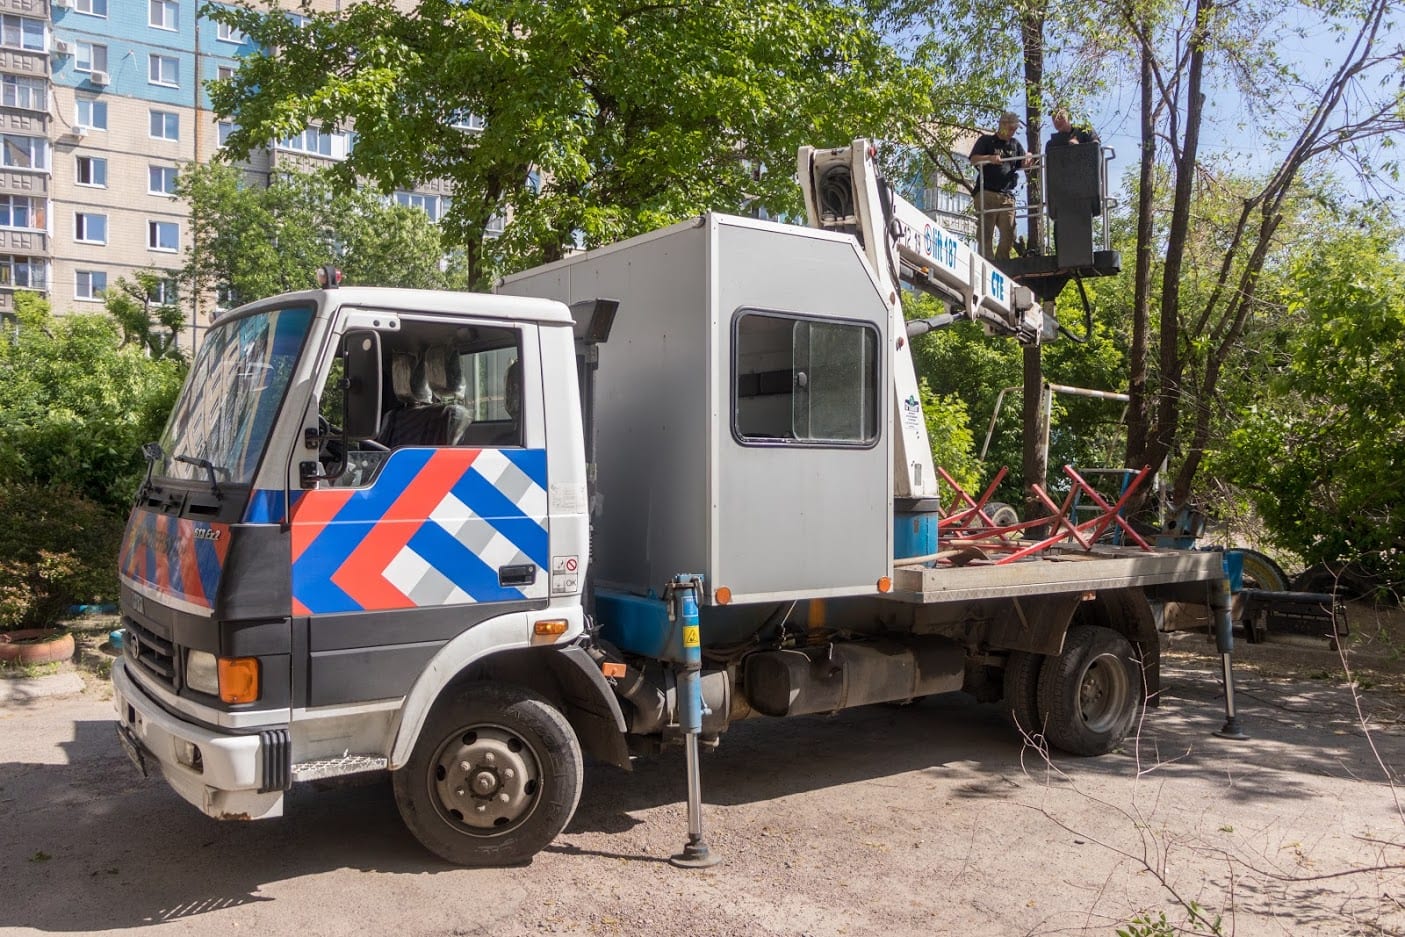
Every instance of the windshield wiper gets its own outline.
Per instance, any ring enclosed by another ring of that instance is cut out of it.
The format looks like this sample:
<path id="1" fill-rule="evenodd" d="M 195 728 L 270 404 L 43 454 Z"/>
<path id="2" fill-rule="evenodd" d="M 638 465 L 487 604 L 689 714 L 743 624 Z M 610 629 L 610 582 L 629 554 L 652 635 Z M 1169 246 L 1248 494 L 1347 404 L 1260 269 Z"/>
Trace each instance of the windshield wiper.
<path id="1" fill-rule="evenodd" d="M 222 500 L 223 496 L 216 477 L 216 467 L 208 459 L 187 456 L 179 453 L 174 457 L 176 461 L 191 465 L 204 470 L 208 473 L 210 486 L 212 491 L 216 498 Z"/>
<path id="2" fill-rule="evenodd" d="M 141 451 L 147 462 L 147 468 L 145 478 L 137 496 L 138 501 L 145 499 L 149 492 L 154 489 L 160 491 L 152 482 L 153 469 L 157 461 L 164 460 L 164 453 L 159 443 L 152 441 L 141 445 Z"/>

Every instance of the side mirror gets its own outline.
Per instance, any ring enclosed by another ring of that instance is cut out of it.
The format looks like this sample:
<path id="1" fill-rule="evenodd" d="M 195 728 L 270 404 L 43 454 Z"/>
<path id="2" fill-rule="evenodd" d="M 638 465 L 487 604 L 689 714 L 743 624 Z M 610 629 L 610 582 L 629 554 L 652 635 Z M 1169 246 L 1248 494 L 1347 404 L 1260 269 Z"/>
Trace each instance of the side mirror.
<path id="1" fill-rule="evenodd" d="M 380 338 L 377 332 L 367 330 L 348 333 L 344 339 L 343 350 L 345 372 L 343 426 L 345 438 L 351 441 L 370 439 L 376 436 L 380 428 L 382 393 L 382 371 Z"/>

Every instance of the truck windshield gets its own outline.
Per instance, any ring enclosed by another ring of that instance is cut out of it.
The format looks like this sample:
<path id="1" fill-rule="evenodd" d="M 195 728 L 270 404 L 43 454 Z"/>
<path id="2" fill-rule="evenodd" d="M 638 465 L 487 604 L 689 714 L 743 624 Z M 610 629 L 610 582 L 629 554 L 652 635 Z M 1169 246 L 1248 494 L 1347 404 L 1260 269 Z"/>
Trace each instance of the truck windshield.
<path id="1" fill-rule="evenodd" d="M 310 305 L 270 310 L 220 323 L 211 328 L 199 351 L 161 439 L 162 461 L 155 473 L 171 478 L 198 480 L 209 478 L 206 470 L 190 460 L 208 460 L 220 483 L 242 484 L 251 482 L 315 312 Z"/>

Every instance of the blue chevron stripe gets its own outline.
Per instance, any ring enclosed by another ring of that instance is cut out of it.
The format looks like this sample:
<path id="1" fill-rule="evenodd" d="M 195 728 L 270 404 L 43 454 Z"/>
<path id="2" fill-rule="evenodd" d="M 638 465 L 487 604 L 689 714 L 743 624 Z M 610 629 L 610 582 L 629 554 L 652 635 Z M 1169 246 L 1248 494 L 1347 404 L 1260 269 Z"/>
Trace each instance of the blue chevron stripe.
<path id="1" fill-rule="evenodd" d="M 407 544 L 410 548 L 436 570 L 477 601 L 498 601 L 519 600 L 525 597 L 518 589 L 500 587 L 497 571 L 483 562 L 481 558 L 435 522 L 425 524 Z"/>
<path id="2" fill-rule="evenodd" d="M 514 465 L 522 471 L 537 485 L 545 490 L 547 486 L 547 468 L 546 451 L 542 449 L 530 449 L 528 450 L 502 450 L 502 454 Z"/>
<path id="3" fill-rule="evenodd" d="M 511 500 L 479 473 L 470 470 L 450 491 L 476 515 L 485 520 L 496 530 L 506 537 L 520 550 L 540 565 L 544 565 L 549 549 L 549 539 L 546 530 L 539 520 L 529 517 Z"/>

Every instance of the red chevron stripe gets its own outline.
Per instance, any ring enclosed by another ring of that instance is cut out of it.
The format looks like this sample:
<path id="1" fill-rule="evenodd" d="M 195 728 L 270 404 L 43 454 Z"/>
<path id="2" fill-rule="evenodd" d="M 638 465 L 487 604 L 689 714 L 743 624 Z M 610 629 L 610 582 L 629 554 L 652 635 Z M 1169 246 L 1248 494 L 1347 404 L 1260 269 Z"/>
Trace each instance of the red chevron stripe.
<path id="1" fill-rule="evenodd" d="M 368 532 L 361 543 L 331 579 L 365 610 L 412 607 L 413 601 L 383 577 L 384 571 L 468 469 L 478 454 L 478 450 L 445 449 L 434 454 L 377 523 Z"/>
<path id="2" fill-rule="evenodd" d="M 314 542 L 336 515 L 357 492 L 354 488 L 308 491 L 294 506 L 291 519 L 291 560 L 295 563 L 307 547 Z"/>
<path id="3" fill-rule="evenodd" d="M 199 573 L 197 545 L 193 537 L 193 525 L 185 526 L 186 522 L 182 522 L 180 550 L 180 568 L 183 597 L 205 604 L 212 604 L 213 597 L 204 596 L 204 587 Z M 227 539 L 227 534 L 220 539 Z"/>

